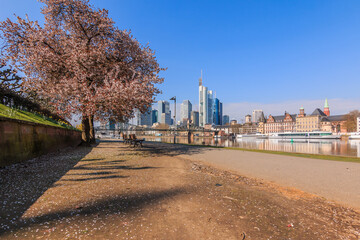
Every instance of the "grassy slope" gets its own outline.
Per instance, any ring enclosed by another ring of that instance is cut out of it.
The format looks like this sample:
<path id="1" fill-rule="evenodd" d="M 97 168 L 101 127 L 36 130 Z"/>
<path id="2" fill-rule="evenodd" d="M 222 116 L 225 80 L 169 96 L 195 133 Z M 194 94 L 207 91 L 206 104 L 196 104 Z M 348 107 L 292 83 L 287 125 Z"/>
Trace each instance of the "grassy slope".
<path id="1" fill-rule="evenodd" d="M 28 112 L 11 108 L 6 106 L 2 104 L 0 104 L 0 116 L 3 117 L 20 120 L 36 123 L 52 126 L 57 127 L 72 129 L 74 129 L 73 127 L 62 125 L 54 120 L 43 116 Z"/>

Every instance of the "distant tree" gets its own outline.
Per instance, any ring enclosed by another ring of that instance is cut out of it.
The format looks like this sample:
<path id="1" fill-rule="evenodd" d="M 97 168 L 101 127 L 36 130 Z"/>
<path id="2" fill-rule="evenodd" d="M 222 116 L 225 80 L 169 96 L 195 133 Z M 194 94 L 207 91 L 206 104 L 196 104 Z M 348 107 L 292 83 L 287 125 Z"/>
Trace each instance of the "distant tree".
<path id="1" fill-rule="evenodd" d="M 345 126 L 347 130 L 347 132 L 355 132 L 357 129 L 357 117 L 360 117 L 360 113 L 359 110 L 354 110 L 345 115 Z"/>
<path id="2" fill-rule="evenodd" d="M 8 89 L 14 91 L 19 91 L 21 86 L 21 77 L 18 76 L 16 70 L 6 67 L 6 65 L 5 64 L 0 62 L 0 88 L 4 89 Z"/>
<path id="3" fill-rule="evenodd" d="M 135 107 L 144 113 L 152 103 L 154 96 L 160 92 L 155 85 L 164 82 L 159 76 L 159 72 L 164 69 L 160 68 L 155 58 L 154 53 L 148 46 L 143 46 L 127 31 L 123 31 L 114 26 L 114 22 L 109 18 L 107 10 L 94 9 L 87 0 L 38 0 L 45 4 L 42 13 L 45 17 L 45 26 L 40 26 L 37 21 L 32 21 L 18 17 L 17 24 L 8 19 L 0 23 L 0 29 L 3 33 L 4 47 L 3 59 L 10 62 L 14 68 L 24 73 L 23 86 L 28 91 L 34 92 L 43 99 L 50 99 L 49 103 L 56 109 L 57 113 L 68 117 L 72 114 L 82 114 L 83 141 L 89 143 L 95 140 L 93 124 L 94 119 L 105 119 L 114 118 L 119 121 L 124 121 L 134 116 Z"/>

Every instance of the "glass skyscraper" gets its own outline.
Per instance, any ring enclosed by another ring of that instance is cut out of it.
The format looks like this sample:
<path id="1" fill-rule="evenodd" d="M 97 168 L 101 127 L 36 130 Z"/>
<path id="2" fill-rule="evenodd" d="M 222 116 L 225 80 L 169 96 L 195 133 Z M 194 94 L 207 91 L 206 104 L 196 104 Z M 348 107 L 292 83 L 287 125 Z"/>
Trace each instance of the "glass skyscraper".
<path id="1" fill-rule="evenodd" d="M 214 99 L 213 110 L 213 123 L 216 125 L 222 125 L 222 103 L 218 100 L 220 99 L 216 98 Z"/>
<path id="2" fill-rule="evenodd" d="M 188 100 L 184 100 L 182 104 L 181 105 L 180 121 L 183 121 L 185 119 L 189 120 L 191 117 L 192 105 L 190 101 Z"/>
<path id="3" fill-rule="evenodd" d="M 222 125 L 222 103 L 218 100 L 220 99 L 214 98 L 213 90 L 208 90 L 208 88 L 202 85 L 202 75 L 199 81 L 199 126 L 203 127 L 206 125 L 204 124 L 209 124 Z"/>

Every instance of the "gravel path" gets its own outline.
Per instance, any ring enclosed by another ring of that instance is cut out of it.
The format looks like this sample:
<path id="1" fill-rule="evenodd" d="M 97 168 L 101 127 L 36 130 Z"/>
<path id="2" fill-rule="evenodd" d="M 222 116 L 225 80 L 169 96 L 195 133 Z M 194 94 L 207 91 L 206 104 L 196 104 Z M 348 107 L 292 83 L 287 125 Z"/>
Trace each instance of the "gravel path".
<path id="1" fill-rule="evenodd" d="M 0 169 L 0 239 L 241 239 L 360 239 L 360 217 L 357 211 L 293 189 L 285 188 L 211 167 L 198 161 L 188 161 L 185 157 L 206 154 L 206 148 L 185 148 L 179 145 L 170 147 L 163 144 L 145 143 L 145 148 L 132 148 L 115 141 L 103 141 L 94 148 L 83 148 L 69 149 L 23 163 Z"/>

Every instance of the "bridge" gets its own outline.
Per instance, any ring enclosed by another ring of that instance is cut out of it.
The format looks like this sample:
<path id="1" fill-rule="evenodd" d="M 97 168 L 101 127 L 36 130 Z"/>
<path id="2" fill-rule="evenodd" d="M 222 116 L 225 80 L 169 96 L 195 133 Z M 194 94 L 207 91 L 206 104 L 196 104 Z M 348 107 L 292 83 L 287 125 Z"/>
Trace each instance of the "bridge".
<path id="1" fill-rule="evenodd" d="M 201 129 L 189 128 L 191 129 L 183 128 L 179 128 L 175 129 L 175 128 L 164 129 L 146 128 L 133 125 L 134 126 L 115 128 L 112 129 L 106 128 L 95 127 L 95 136 L 100 137 L 105 137 L 109 136 L 113 137 L 118 138 L 123 134 L 134 134 L 138 136 L 176 136 L 191 137 L 195 136 L 202 137 L 211 137 L 218 134 L 218 130 L 205 129 Z"/>

